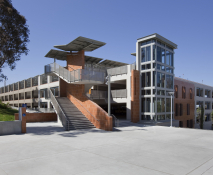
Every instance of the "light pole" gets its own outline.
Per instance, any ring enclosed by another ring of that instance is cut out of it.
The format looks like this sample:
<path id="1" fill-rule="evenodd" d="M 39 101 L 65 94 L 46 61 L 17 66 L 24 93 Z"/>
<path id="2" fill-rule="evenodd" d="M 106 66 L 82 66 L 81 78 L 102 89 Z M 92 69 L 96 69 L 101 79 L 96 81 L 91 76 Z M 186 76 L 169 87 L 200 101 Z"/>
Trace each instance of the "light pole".
<path id="1" fill-rule="evenodd" d="M 168 92 L 168 93 L 171 97 L 171 126 L 169 127 L 172 127 L 172 97 L 174 94 L 174 92 Z"/>

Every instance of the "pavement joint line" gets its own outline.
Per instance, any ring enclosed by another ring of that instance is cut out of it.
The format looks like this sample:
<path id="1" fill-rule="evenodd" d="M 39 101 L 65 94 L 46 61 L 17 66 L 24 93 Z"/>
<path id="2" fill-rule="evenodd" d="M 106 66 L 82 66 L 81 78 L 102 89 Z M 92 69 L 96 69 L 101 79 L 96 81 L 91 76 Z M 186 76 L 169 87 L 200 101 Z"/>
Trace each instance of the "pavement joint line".
<path id="1" fill-rule="evenodd" d="M 211 158 L 200 165 L 185 175 L 187 175 L 191 173 L 200 167 L 208 162 L 213 159 L 213 157 Z M 202 174 L 206 172 L 207 170 L 202 173 Z M 208 170 L 212 167 L 213 167 L 212 165 Z"/>
<path id="2" fill-rule="evenodd" d="M 0 167 L 0 168 L 4 173 L 5 171 L 5 175 L 6 173 L 8 175 L 8 174 L 5 170 Z"/>
<path id="3" fill-rule="evenodd" d="M 78 150 L 73 150 L 71 151 L 67 151 L 63 152 L 55 153 L 48 155 L 38 157 L 30 158 L 21 159 L 17 160 L 4 163 L 0 163 L 0 167 L 2 165 L 9 164 L 20 161 L 30 160 L 42 158 L 49 157 L 50 156 L 62 154 L 75 151 L 80 151 Z"/>
<path id="4" fill-rule="evenodd" d="M 106 158 L 118 161 L 126 163 L 132 165 L 139 167 L 141 167 L 151 170 L 163 173 L 170 175 L 174 175 L 172 174 L 165 172 L 153 169 L 143 166 L 137 165 L 127 162 L 120 160 L 115 159 L 110 157 L 103 156 L 95 153 L 91 153 L 93 154 Z M 81 150 L 87 152 L 89 151 L 83 150 Z M 88 152 L 90 153 L 92 152 Z"/>

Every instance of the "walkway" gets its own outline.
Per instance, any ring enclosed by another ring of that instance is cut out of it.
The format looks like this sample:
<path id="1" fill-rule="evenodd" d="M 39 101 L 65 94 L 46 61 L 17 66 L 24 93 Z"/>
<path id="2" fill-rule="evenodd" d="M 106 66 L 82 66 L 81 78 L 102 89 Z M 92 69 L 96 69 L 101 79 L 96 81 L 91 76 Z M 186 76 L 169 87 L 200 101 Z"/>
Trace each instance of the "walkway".
<path id="1" fill-rule="evenodd" d="M 57 175 L 110 175 L 148 174 L 152 175 L 181 174 L 179 175 L 189 174 L 213 174 L 213 132 L 201 130 L 163 127 L 156 126 L 154 127 L 144 127 L 138 124 L 131 126 L 123 126 L 112 132 L 108 132 L 96 129 L 65 132 L 61 126 L 56 123 L 36 123 L 32 124 L 27 124 L 27 129 L 28 133 L 23 135 L 0 136 L 0 175 Z"/>

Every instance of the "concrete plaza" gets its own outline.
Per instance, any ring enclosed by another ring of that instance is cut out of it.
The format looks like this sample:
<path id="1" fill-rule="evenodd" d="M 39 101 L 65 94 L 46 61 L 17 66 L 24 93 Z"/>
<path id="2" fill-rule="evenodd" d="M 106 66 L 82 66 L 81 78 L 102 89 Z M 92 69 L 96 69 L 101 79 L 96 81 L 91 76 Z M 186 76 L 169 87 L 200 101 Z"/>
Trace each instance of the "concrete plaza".
<path id="1" fill-rule="evenodd" d="M 182 175 L 187 174 L 191 175 L 198 174 L 213 174 L 213 132 L 208 130 L 202 130 L 164 127 L 156 126 L 148 127 L 138 124 L 127 126 L 119 127 L 116 131 L 110 132 L 96 129 L 72 131 L 66 132 L 58 123 L 27 123 L 27 134 L 19 135 L 0 136 L 0 175 L 67 175 L 65 174 L 73 175 L 115 175 L 144 174 L 148 175 L 159 174 L 178 174 Z"/>

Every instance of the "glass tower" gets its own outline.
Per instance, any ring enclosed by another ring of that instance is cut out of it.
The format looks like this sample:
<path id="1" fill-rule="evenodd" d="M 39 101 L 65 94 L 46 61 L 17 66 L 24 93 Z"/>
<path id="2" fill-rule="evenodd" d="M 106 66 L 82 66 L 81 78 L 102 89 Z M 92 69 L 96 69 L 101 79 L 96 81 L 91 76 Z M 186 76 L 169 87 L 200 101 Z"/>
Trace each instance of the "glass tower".
<path id="1" fill-rule="evenodd" d="M 137 68 L 140 72 L 140 85 L 141 89 L 140 96 L 140 121 L 148 121 L 152 120 L 157 121 L 163 121 L 171 118 L 171 97 L 168 92 L 174 91 L 174 51 L 177 47 L 177 45 L 157 34 L 154 34 L 138 39 L 137 46 Z"/>

